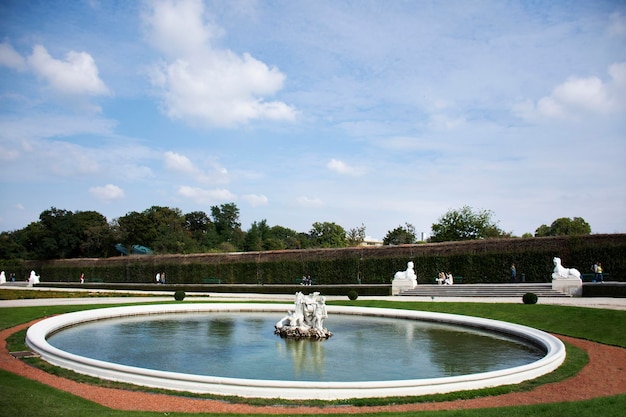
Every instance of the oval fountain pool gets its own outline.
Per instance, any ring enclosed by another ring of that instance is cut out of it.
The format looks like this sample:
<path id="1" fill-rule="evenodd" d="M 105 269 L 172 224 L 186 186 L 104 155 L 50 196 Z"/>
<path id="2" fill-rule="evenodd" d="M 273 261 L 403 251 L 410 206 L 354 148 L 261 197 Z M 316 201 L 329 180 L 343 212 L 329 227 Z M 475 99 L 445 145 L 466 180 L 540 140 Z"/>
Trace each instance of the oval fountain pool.
<path id="1" fill-rule="evenodd" d="M 331 399 L 361 397 L 421 395 L 516 383 L 547 373 L 557 368 L 565 358 L 565 349 L 558 339 L 538 330 L 497 321 L 454 315 L 403 310 L 328 306 L 327 326 L 335 335 L 326 341 L 282 339 L 273 334 L 273 324 L 292 306 L 267 304 L 171 304 L 167 305 L 120 307 L 70 313 L 41 321 L 28 330 L 27 342 L 31 348 L 51 363 L 97 377 L 174 390 L 254 397 L 305 399 Z"/>

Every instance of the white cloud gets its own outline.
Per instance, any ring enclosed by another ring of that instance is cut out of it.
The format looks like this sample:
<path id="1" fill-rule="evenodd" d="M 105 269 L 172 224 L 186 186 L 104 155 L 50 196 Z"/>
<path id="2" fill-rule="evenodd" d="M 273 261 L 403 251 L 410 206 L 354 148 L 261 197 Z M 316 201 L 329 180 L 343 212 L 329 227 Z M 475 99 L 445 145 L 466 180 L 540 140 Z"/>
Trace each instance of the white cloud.
<path id="1" fill-rule="evenodd" d="M 124 191 L 119 187 L 115 185 L 111 184 L 106 184 L 108 185 L 97 187 L 93 187 L 89 189 L 90 194 L 96 198 L 105 201 L 109 201 L 116 200 L 120 199 L 124 197 Z"/>
<path id="2" fill-rule="evenodd" d="M 25 59 L 6 41 L 0 44 L 0 65 L 2 65 L 19 71 L 23 71 L 27 68 Z"/>
<path id="3" fill-rule="evenodd" d="M 182 155 L 169 151 L 165 153 L 165 167 L 170 170 L 183 172 L 186 173 L 197 173 L 197 169 L 193 164 L 186 156 Z"/>
<path id="4" fill-rule="evenodd" d="M 227 169 L 214 162 L 208 161 L 203 164 L 212 169 L 212 172 L 207 173 L 206 171 L 199 168 L 187 157 L 183 155 L 169 151 L 164 154 L 165 165 L 166 169 L 191 175 L 198 181 L 206 184 L 227 183 L 229 180 Z"/>
<path id="5" fill-rule="evenodd" d="M 186 1 L 172 1 L 166 0 L 153 3 L 153 8 L 145 13 L 144 18 L 147 28 L 147 37 L 151 44 L 170 58 L 175 58 L 182 55 L 189 56 L 202 51 L 204 47 L 219 30 L 217 27 L 213 28 L 203 20 L 204 14 L 204 7 L 201 1 L 196 0 Z"/>
<path id="6" fill-rule="evenodd" d="M 294 120 L 296 113 L 292 107 L 280 101 L 265 101 L 263 97 L 273 95 L 282 88 L 285 77 L 276 67 L 270 67 L 246 53 L 240 56 L 230 50 L 216 49 L 210 42 L 220 30 L 206 23 L 204 19 L 204 5 L 198 1 L 183 1 L 179 2 L 163 1 L 154 4 L 152 10 L 145 16 L 149 39 L 154 46 L 165 54 L 168 60 L 152 70 L 151 81 L 162 93 L 163 109 L 168 116 L 195 125 L 231 126 L 257 119 L 284 120 Z"/>
<path id="7" fill-rule="evenodd" d="M 551 119 L 564 119 L 577 118 L 582 115 L 607 114 L 621 110 L 626 103 L 626 99 L 624 95 L 626 86 L 626 63 L 618 63 L 610 66 L 608 70 L 611 79 L 606 82 L 597 77 L 570 77 L 563 83 L 555 87 L 550 95 L 540 99 L 535 103 L 530 100 L 526 100 L 514 106 L 514 112 L 523 118 L 531 120 L 544 118 Z"/>
<path id="8" fill-rule="evenodd" d="M 46 48 L 41 45 L 36 45 L 33 49 L 32 53 L 27 59 L 28 64 L 35 74 L 46 81 L 53 89 L 62 94 L 77 95 L 104 95 L 110 92 L 99 76 L 97 67 L 94 60 L 91 55 L 85 52 L 81 52 L 71 51 L 67 53 L 64 60 L 59 60 L 51 57 Z"/>
<path id="9" fill-rule="evenodd" d="M 241 198 L 253 207 L 264 206 L 268 204 L 268 199 L 265 195 L 247 194 L 241 197 Z"/>
<path id="10" fill-rule="evenodd" d="M 196 187 L 182 186 L 178 190 L 178 194 L 184 197 L 192 199 L 195 202 L 199 204 L 214 204 L 235 199 L 235 195 L 228 190 L 224 189 L 204 189 Z"/>
<path id="11" fill-rule="evenodd" d="M 305 196 L 301 196 L 297 198 L 297 204 L 302 207 L 309 208 L 319 208 L 324 206 L 323 201 L 318 198 L 310 198 Z"/>
<path id="12" fill-rule="evenodd" d="M 340 160 L 335 159 L 331 159 L 327 164 L 327 168 L 332 171 L 343 175 L 358 176 L 362 175 L 366 172 L 364 168 L 351 166 Z"/>

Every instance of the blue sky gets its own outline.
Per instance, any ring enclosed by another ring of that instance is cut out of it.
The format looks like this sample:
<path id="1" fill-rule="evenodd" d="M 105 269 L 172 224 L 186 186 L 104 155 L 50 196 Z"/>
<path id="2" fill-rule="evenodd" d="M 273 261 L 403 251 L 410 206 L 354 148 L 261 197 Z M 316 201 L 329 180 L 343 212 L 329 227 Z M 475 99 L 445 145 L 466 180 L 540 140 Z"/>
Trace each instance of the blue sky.
<path id="1" fill-rule="evenodd" d="M 210 213 L 211 206 L 235 202 L 244 230 L 257 220 L 307 233 L 314 222 L 334 222 L 348 229 L 365 225 L 367 235 L 380 239 L 393 229 L 408 222 L 424 233 L 447 211 L 465 206 L 492 211 L 500 227 L 519 236 L 561 217 L 583 217 L 596 233 L 626 232 L 626 5 L 623 1 L 234 1 L 4 1 L 0 8 L 0 231 L 22 229 L 51 206 L 72 211 L 95 210 L 112 219 L 156 205 Z"/>

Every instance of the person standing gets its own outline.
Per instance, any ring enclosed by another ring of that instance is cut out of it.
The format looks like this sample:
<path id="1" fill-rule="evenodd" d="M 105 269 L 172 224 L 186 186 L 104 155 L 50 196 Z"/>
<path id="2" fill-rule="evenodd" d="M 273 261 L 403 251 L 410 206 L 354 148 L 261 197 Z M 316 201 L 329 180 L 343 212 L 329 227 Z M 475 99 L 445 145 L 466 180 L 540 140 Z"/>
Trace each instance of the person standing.
<path id="1" fill-rule="evenodd" d="M 83 284 L 84 282 L 84 273 L 81 273 L 80 279 L 80 283 Z"/>
<path id="2" fill-rule="evenodd" d="M 510 269 L 510 281 L 513 282 L 511 283 L 516 282 L 516 268 L 514 263 L 512 263 Z"/>
<path id="3" fill-rule="evenodd" d="M 603 283 L 603 271 L 602 266 L 600 262 L 596 262 L 594 265 L 594 283 L 595 281 Z"/>

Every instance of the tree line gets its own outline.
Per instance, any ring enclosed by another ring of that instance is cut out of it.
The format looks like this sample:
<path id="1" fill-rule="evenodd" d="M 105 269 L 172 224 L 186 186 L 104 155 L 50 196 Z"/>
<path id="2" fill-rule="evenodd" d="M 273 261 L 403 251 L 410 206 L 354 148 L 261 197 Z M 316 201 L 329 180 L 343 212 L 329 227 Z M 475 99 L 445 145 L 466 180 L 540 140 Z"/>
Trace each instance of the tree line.
<path id="1" fill-rule="evenodd" d="M 319 248 L 337 248 L 360 245 L 365 239 L 365 225 L 346 230 L 341 226 L 331 222 L 315 222 L 307 233 L 299 232 L 279 225 L 271 226 L 264 220 L 253 222 L 249 229 L 244 231 L 239 220 L 239 209 L 233 202 L 210 207 L 210 215 L 200 210 L 184 214 L 177 208 L 153 206 L 141 212 L 132 211 L 110 222 L 101 214 L 95 211 L 78 211 L 74 212 L 53 207 L 41 213 L 38 220 L 19 230 L 0 233 L 0 259 L 30 259 L 35 260 L 81 258 L 100 258 L 120 255 L 115 244 L 129 247 L 136 244 L 148 247 L 158 254 L 181 254 L 215 252 L 265 251 L 272 250 Z M 429 241 L 436 242 L 511 237 L 511 233 L 501 230 L 493 219 L 493 212 L 486 210 L 475 210 L 468 206 L 458 209 L 450 210 L 434 223 Z M 551 226 L 542 225 L 536 231 L 535 236 L 550 236 L 574 234 L 591 234 L 591 228 L 581 217 L 556 219 Z M 388 232 L 382 242 L 386 245 L 412 244 L 418 241 L 414 226 L 408 222 Z"/>

